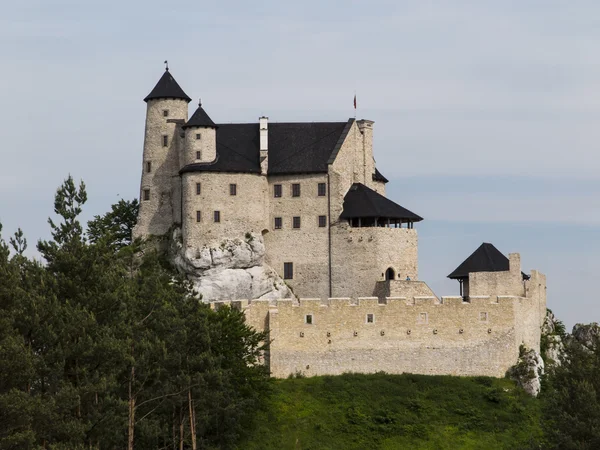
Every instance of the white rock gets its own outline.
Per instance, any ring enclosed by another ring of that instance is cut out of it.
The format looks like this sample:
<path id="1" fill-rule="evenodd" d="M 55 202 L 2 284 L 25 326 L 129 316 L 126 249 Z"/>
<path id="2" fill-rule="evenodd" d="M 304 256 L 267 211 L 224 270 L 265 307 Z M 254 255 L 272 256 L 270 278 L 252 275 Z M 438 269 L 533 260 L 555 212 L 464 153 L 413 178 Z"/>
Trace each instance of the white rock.
<path id="1" fill-rule="evenodd" d="M 264 263 L 265 247 L 261 234 L 248 234 L 242 239 L 225 239 L 218 246 L 184 250 L 180 239 L 181 231 L 177 228 L 173 233 L 170 248 L 170 256 L 175 267 L 192 281 L 196 290 L 206 302 L 222 300 L 295 298 L 293 294 L 289 288 L 274 270 Z"/>
<path id="2" fill-rule="evenodd" d="M 509 369 L 508 374 L 510 378 L 516 381 L 518 385 L 522 387 L 527 393 L 535 397 L 538 395 L 541 389 L 541 378 L 544 372 L 544 362 L 540 354 L 532 349 L 527 349 L 523 348 L 518 361 L 516 365 Z"/>

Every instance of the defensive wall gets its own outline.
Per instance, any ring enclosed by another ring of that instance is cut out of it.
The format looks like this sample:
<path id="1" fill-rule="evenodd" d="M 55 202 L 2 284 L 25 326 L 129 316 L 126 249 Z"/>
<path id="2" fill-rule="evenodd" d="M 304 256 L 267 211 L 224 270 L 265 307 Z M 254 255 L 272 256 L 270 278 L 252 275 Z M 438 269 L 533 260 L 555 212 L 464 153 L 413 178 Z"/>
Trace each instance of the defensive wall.
<path id="1" fill-rule="evenodd" d="M 308 376 L 329 374 L 334 375 L 346 372 L 369 373 L 381 371 L 389 373 L 412 373 L 438 375 L 485 376 L 503 377 L 508 369 L 517 362 L 520 344 L 539 351 L 541 326 L 545 309 L 545 277 L 534 270 L 528 288 L 528 297 L 502 295 L 496 296 L 472 296 L 467 300 L 458 296 L 444 297 L 426 296 L 378 298 L 374 297 L 285 300 L 271 301 L 265 300 L 213 302 L 213 308 L 226 303 L 245 311 L 247 323 L 259 331 L 267 331 L 271 343 L 267 360 L 273 377 L 283 378 L 298 372 Z"/>

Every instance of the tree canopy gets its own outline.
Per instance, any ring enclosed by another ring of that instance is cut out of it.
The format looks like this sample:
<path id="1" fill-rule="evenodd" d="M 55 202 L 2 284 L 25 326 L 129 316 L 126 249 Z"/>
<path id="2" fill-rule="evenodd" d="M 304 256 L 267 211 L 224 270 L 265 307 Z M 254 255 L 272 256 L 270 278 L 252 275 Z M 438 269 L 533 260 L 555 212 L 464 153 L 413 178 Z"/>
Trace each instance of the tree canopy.
<path id="1" fill-rule="evenodd" d="M 20 230 L 7 242 L 0 236 L 0 449 L 226 448 L 232 446 L 260 401 L 269 373 L 260 363 L 266 337 L 246 326 L 242 312 L 225 307 L 216 311 L 198 301 L 190 284 L 171 269 L 161 255 L 146 248 L 142 257 L 131 237 L 138 206 L 137 201 L 119 201 L 106 215 L 94 217 L 85 230 L 79 219 L 87 197 L 84 183 L 77 185 L 70 176 L 56 192 L 54 210 L 58 218 L 49 219 L 53 237 L 36 245 L 44 262 L 25 257 L 27 241 Z"/>

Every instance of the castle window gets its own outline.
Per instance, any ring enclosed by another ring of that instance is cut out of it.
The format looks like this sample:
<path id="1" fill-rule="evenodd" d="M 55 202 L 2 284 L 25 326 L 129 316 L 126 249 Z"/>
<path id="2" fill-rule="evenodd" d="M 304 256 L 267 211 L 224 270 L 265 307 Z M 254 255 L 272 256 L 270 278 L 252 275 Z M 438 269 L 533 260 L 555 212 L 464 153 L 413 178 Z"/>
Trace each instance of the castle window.
<path id="1" fill-rule="evenodd" d="M 201 183 L 196 183 L 196 195 L 200 195 L 201 193 Z"/>
<path id="2" fill-rule="evenodd" d="M 480 321 L 485 322 L 489 321 L 488 320 L 488 313 L 486 312 L 480 312 Z"/>
<path id="3" fill-rule="evenodd" d="M 162 143 L 163 147 L 167 147 L 168 145 L 168 137 L 167 135 L 163 135 L 162 138 Z"/>
<path id="4" fill-rule="evenodd" d="M 200 140 L 201 139 L 201 135 L 202 134 L 198 133 L 196 135 L 196 140 Z"/>
<path id="5" fill-rule="evenodd" d="M 196 151 L 196 159 L 199 160 L 201 159 L 201 151 Z"/>
<path id="6" fill-rule="evenodd" d="M 305 323 L 308 324 L 312 325 L 313 323 L 313 316 L 312 314 L 309 314 L 305 315 Z"/>
<path id="7" fill-rule="evenodd" d="M 147 163 L 146 161 L 146 172 L 149 173 L 150 173 L 152 168 L 151 163 L 149 160 Z"/>
<path id="8" fill-rule="evenodd" d="M 169 115 L 169 111 L 167 110 L 163 110 L 163 117 L 168 117 Z"/>
<path id="9" fill-rule="evenodd" d="M 215 223 L 219 223 L 221 221 L 220 212 L 221 211 L 214 211 L 214 221 Z"/>
<path id="10" fill-rule="evenodd" d="M 366 315 L 366 323 L 374 323 L 374 314 L 369 313 L 369 314 Z"/>
<path id="11" fill-rule="evenodd" d="M 282 218 L 280 217 L 275 217 L 274 220 L 274 228 L 277 229 L 281 229 L 282 227 Z"/>
<path id="12" fill-rule="evenodd" d="M 201 211 L 196 211 L 196 222 L 201 222 Z"/>
<path id="13" fill-rule="evenodd" d="M 292 184 L 292 197 L 300 197 L 300 184 L 296 183 Z"/>
<path id="14" fill-rule="evenodd" d="M 318 196 L 326 196 L 326 183 L 318 183 Z"/>
<path id="15" fill-rule="evenodd" d="M 322 215 L 318 217 L 318 226 L 321 227 L 326 227 L 327 221 L 327 217 L 324 215 Z"/>
<path id="16" fill-rule="evenodd" d="M 237 195 L 237 185 L 235 184 L 231 184 L 229 185 L 230 195 L 233 196 Z"/>
<path id="17" fill-rule="evenodd" d="M 143 200 L 145 201 L 149 201 L 150 199 L 150 191 L 149 189 L 145 189 L 143 192 Z"/>
<path id="18" fill-rule="evenodd" d="M 300 228 L 301 222 L 301 218 L 299 216 L 295 216 L 294 218 L 293 216 L 293 228 L 298 229 Z"/>
<path id="19" fill-rule="evenodd" d="M 293 279 L 293 263 L 291 262 L 284 262 L 284 279 Z"/>
<path id="20" fill-rule="evenodd" d="M 423 324 L 428 324 L 428 313 L 424 312 L 421 312 L 420 314 L 419 312 L 418 323 Z"/>
<path id="21" fill-rule="evenodd" d="M 275 184 L 274 187 L 274 196 L 275 198 L 279 198 L 282 197 L 282 185 L 280 184 Z"/>

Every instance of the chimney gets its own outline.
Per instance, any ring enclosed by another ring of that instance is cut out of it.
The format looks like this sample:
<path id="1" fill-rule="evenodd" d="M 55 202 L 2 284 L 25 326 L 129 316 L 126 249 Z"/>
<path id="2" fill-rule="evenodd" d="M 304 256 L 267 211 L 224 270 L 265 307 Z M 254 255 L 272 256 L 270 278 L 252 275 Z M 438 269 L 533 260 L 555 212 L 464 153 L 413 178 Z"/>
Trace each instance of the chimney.
<path id="1" fill-rule="evenodd" d="M 512 272 L 521 273 L 521 265 L 520 254 L 518 253 L 509 253 L 509 270 L 512 274 Z"/>
<path id="2" fill-rule="evenodd" d="M 260 156 L 261 174 L 266 176 L 268 168 L 268 117 L 263 116 L 259 118 L 260 142 Z"/>

